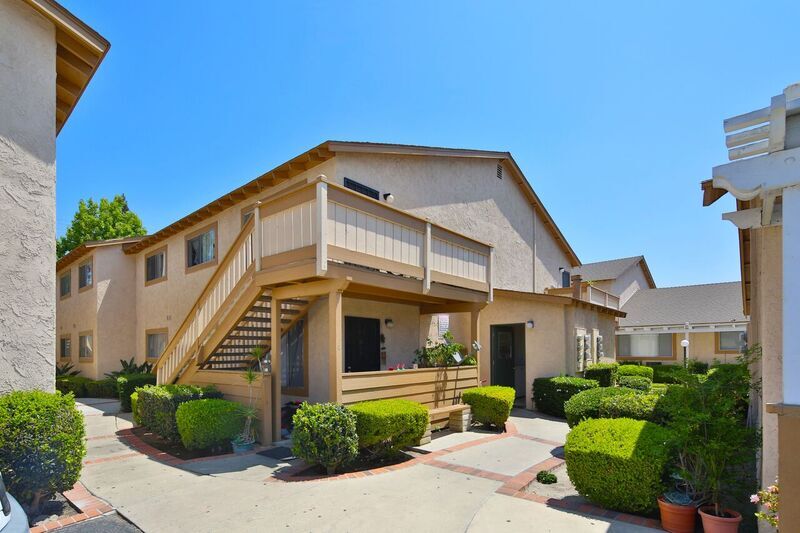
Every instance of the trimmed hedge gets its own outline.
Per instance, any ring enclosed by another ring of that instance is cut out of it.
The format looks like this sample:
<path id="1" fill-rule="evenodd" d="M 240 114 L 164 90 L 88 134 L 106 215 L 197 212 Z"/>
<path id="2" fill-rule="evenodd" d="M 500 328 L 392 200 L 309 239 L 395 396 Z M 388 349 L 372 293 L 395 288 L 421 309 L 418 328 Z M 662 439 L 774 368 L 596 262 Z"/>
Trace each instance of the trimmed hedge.
<path id="1" fill-rule="evenodd" d="M 637 392 L 629 388 L 617 387 L 600 387 L 581 392 L 570 398 L 564 405 L 564 409 L 568 424 L 571 428 L 575 426 L 584 419 L 595 418 L 600 418 L 600 409 L 603 399 L 623 395 L 633 395 Z"/>
<path id="2" fill-rule="evenodd" d="M 615 362 L 613 363 L 598 363 L 588 365 L 584 373 L 584 378 L 598 381 L 600 387 L 610 387 L 616 385 L 619 365 L 619 364 Z"/>
<path id="3" fill-rule="evenodd" d="M 514 402 L 516 395 L 515 389 L 511 387 L 497 386 L 487 386 L 468 389 L 462 392 L 462 401 L 470 406 L 473 419 L 485 425 L 491 425 L 500 428 L 504 428 L 506 420 L 509 418 Z"/>
<path id="4" fill-rule="evenodd" d="M 185 402 L 202 399 L 218 399 L 222 397 L 221 393 L 213 387 L 203 388 L 197 386 L 180 384 L 181 385 L 146 385 L 137 389 L 138 394 L 137 407 L 141 419 L 142 425 L 164 438 L 177 443 L 180 437 L 177 426 L 176 413 L 178 406 Z"/>
<path id="5" fill-rule="evenodd" d="M 356 414 L 344 406 L 333 403 L 310 404 L 305 401 L 293 415 L 292 450 L 293 454 L 312 465 L 320 465 L 326 468 L 329 474 L 335 473 L 336 469 L 352 461 L 358 455 L 358 436 L 356 432 Z"/>
<path id="6" fill-rule="evenodd" d="M 565 418 L 564 407 L 565 402 L 577 393 L 594 388 L 598 387 L 599 383 L 595 380 L 591 380 L 583 378 L 567 376 L 556 376 L 558 377 L 540 378 L 535 379 L 533 383 L 533 398 L 537 410 L 543 413 L 562 418 Z"/>
<path id="7" fill-rule="evenodd" d="M 620 376 L 618 381 L 620 387 L 626 387 L 644 392 L 648 392 L 650 389 L 652 384 L 651 380 L 645 377 L 641 376 Z"/>
<path id="8" fill-rule="evenodd" d="M 118 392 L 116 380 L 111 378 L 106 378 L 106 379 L 95 381 L 89 381 L 86 385 L 86 391 L 87 397 L 98 398 L 115 398 L 118 396 Z"/>
<path id="9" fill-rule="evenodd" d="M 231 440 L 242 432 L 244 424 L 241 405 L 235 402 L 219 399 L 201 399 L 181 403 L 176 410 L 176 422 L 181 441 L 185 448 L 190 450 L 219 449 L 230 445 Z"/>
<path id="10" fill-rule="evenodd" d="M 87 384 L 93 381 L 89 378 L 82 376 L 61 376 L 56 378 L 56 390 L 65 394 L 72 393 L 75 398 L 83 397 L 87 397 Z"/>
<path id="11" fill-rule="evenodd" d="M 379 455 L 388 456 L 392 455 L 402 448 L 417 445 L 427 429 L 429 418 L 427 409 L 420 404 L 412 401 L 400 399 L 385 399 L 358 403 L 349 407 L 356 417 L 356 431 L 358 438 L 358 447 Z"/>
<path id="12" fill-rule="evenodd" d="M 707 363 L 692 359 L 687 360 L 687 370 L 692 374 L 706 374 L 709 370 L 709 364 Z"/>
<path id="13" fill-rule="evenodd" d="M 671 451 L 666 444 L 672 440 L 672 431 L 650 422 L 622 418 L 618 419 L 590 419 L 579 424 L 568 434 L 564 450 L 568 475 L 578 492 L 592 502 L 605 508 L 634 513 L 651 513 L 657 509 L 657 499 L 665 489 L 663 481 L 666 468 L 671 459 Z"/>
<path id="14" fill-rule="evenodd" d="M 138 388 L 147 385 L 156 385 L 156 375 L 148 373 L 146 374 L 133 374 L 120 376 L 116 378 L 116 382 L 120 401 L 120 408 L 122 412 L 131 412 L 132 408 L 130 399 L 130 395 Z"/>
<path id="15" fill-rule="evenodd" d="M 621 365 L 618 370 L 618 376 L 637 376 L 644 377 L 652 381 L 653 379 L 654 371 L 652 367 L 639 365 L 632 365 L 629 364 L 625 365 Z"/>
<path id="16" fill-rule="evenodd" d="M 134 392 L 130 395 L 131 409 L 134 424 L 138 426 L 142 425 L 141 417 L 138 410 L 138 392 Z"/>
<path id="17" fill-rule="evenodd" d="M 655 394 L 630 394 L 602 398 L 600 402 L 598 418 L 627 418 L 639 420 L 655 421 L 655 413 L 658 403 L 661 399 L 661 395 Z"/>
<path id="18" fill-rule="evenodd" d="M 673 365 L 657 365 L 652 367 L 654 372 L 653 379 L 653 383 L 683 384 L 690 380 L 691 376 L 688 371 L 679 365 Z"/>
<path id="19" fill-rule="evenodd" d="M 39 391 L 17 391 L 0 397 L 0 469 L 9 492 L 26 504 L 37 503 L 45 500 L 56 492 L 70 489 L 79 479 L 85 453 L 83 416 L 76 407 L 73 396 Z"/>

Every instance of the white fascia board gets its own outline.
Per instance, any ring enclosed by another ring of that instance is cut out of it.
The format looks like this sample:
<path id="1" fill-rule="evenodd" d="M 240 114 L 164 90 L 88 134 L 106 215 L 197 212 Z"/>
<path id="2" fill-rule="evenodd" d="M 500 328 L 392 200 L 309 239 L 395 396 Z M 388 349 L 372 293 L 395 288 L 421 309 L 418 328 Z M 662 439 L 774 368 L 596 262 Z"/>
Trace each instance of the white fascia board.
<path id="1" fill-rule="evenodd" d="M 800 184 L 800 147 L 788 150 L 784 150 L 764 155 L 732 162 L 714 167 L 712 173 L 714 187 L 724 189 L 732 193 L 739 200 L 750 200 L 769 191 L 773 191 Z"/>
<path id="2" fill-rule="evenodd" d="M 629 326 L 617 328 L 616 333 L 618 335 L 653 334 L 660 333 L 693 333 L 716 332 L 746 331 L 748 322 L 741 322 L 739 323 L 692 324 L 687 331 L 684 325 L 646 326 Z"/>

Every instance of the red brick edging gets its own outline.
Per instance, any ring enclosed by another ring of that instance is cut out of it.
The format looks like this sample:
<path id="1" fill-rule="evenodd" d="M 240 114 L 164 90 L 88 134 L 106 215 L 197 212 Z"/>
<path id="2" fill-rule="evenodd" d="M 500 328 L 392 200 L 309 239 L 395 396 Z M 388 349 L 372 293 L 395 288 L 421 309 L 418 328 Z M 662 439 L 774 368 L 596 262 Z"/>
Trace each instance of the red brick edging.
<path id="1" fill-rule="evenodd" d="M 70 490 L 64 492 L 63 494 L 67 500 L 81 511 L 79 514 L 61 518 L 57 520 L 44 523 L 31 528 L 29 533 L 39 533 L 56 530 L 65 526 L 91 519 L 113 511 L 113 507 L 103 500 L 91 494 L 79 480 Z"/>

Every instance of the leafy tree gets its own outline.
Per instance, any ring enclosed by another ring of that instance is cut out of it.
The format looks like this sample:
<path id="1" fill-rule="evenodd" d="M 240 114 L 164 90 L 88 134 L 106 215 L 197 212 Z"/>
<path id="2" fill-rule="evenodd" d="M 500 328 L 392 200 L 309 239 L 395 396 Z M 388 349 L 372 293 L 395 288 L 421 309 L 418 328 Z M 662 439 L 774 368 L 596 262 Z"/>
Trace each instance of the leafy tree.
<path id="1" fill-rule="evenodd" d="M 57 240 L 57 255 L 59 259 L 84 242 L 146 235 L 146 231 L 139 217 L 129 209 L 126 199 L 124 195 L 115 195 L 112 201 L 102 197 L 99 203 L 90 198 L 86 201 L 82 199 L 79 202 L 78 208 L 69 227 L 64 235 Z"/>

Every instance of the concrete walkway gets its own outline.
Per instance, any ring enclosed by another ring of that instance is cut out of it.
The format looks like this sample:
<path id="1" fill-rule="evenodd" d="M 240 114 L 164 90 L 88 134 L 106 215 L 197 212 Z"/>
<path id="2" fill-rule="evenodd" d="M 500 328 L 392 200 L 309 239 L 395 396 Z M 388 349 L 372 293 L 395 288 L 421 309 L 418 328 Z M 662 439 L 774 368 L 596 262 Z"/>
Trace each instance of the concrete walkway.
<path id="1" fill-rule="evenodd" d="M 89 490 L 112 504 L 119 512 L 146 532 L 177 531 L 328 531 L 437 532 L 556 531 L 585 532 L 643 532 L 652 530 L 628 523 L 583 515 L 496 492 L 508 486 L 517 474 L 551 457 L 556 444 L 564 441 L 567 430 L 564 422 L 545 419 L 524 411 L 515 412 L 512 421 L 520 434 L 507 437 L 478 432 L 456 433 L 433 440 L 426 448 L 436 460 L 376 475 L 345 479 L 299 482 L 276 481 L 272 474 L 290 466 L 259 455 L 235 456 L 169 466 L 139 453 L 115 434 L 132 426 L 129 415 L 118 413 L 118 403 L 107 400 L 80 400 L 80 408 L 86 416 L 88 452 L 81 480 Z"/>

